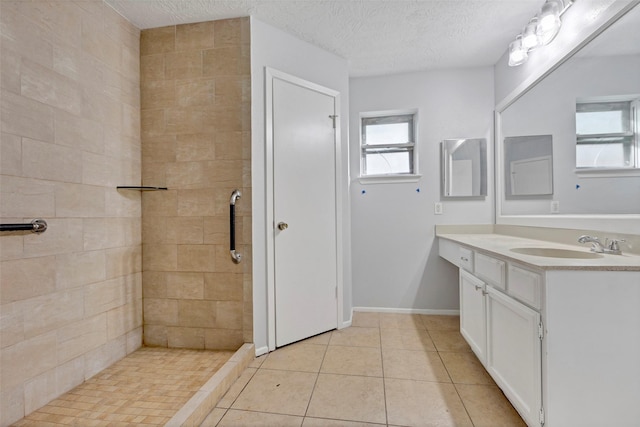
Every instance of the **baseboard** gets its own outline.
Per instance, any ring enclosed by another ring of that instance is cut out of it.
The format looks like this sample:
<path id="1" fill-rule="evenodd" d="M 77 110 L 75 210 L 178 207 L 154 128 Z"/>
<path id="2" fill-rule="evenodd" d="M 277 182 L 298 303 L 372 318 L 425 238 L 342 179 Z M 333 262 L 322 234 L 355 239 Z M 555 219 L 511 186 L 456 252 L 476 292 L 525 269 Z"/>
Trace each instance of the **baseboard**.
<path id="1" fill-rule="evenodd" d="M 344 321 L 340 327 L 337 329 L 343 329 L 351 326 L 352 324 L 352 318 L 347 321 Z"/>
<path id="2" fill-rule="evenodd" d="M 263 346 L 265 347 L 256 348 L 255 353 L 256 357 L 266 354 L 270 351 L 269 350 L 267 346 Z"/>
<path id="3" fill-rule="evenodd" d="M 353 307 L 352 312 L 372 312 L 387 313 L 410 314 L 440 315 L 459 315 L 459 310 L 433 309 L 425 309 L 403 308 L 370 307 Z"/>

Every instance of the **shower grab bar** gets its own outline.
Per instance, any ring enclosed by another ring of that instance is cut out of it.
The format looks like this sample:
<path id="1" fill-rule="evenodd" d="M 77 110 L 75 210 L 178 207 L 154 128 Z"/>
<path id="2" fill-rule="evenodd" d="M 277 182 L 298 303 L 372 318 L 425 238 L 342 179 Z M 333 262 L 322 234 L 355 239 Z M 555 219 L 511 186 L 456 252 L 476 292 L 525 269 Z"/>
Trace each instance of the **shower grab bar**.
<path id="1" fill-rule="evenodd" d="M 233 260 L 236 264 L 240 262 L 242 257 L 241 254 L 236 252 L 235 245 L 235 205 L 237 200 L 241 198 L 241 192 L 237 189 L 232 192 L 230 200 L 230 253 Z"/>
<path id="2" fill-rule="evenodd" d="M 42 233 L 46 230 L 48 226 L 45 220 L 39 219 L 35 219 L 29 223 L 25 224 L 0 224 L 0 231 L 9 231 L 7 232 L 16 231 L 31 231 L 34 233 Z"/>

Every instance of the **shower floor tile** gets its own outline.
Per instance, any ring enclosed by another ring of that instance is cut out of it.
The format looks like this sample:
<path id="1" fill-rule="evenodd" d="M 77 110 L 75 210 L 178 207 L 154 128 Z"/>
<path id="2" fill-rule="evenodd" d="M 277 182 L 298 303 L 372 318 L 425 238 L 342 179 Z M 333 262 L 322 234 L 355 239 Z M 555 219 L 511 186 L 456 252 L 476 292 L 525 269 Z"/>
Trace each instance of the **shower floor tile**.
<path id="1" fill-rule="evenodd" d="M 91 378 L 85 382 L 14 424 L 18 427 L 52 425 L 100 426 L 112 425 L 163 425 L 173 417 L 180 409 L 234 353 L 233 351 L 210 351 L 143 347 Z"/>

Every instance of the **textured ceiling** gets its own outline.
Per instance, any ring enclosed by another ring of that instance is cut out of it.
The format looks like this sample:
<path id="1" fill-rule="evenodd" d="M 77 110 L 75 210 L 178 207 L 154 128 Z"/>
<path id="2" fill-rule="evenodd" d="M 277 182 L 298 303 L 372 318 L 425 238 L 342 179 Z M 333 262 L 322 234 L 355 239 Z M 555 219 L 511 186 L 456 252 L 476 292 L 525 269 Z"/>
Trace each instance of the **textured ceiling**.
<path id="1" fill-rule="evenodd" d="M 521 29 L 543 4 L 543 0 L 275 0 L 104 0 L 141 29 L 251 15 L 260 20 L 349 60 L 351 76 L 361 76 L 390 74 L 429 69 L 487 66 L 495 64 Z"/>

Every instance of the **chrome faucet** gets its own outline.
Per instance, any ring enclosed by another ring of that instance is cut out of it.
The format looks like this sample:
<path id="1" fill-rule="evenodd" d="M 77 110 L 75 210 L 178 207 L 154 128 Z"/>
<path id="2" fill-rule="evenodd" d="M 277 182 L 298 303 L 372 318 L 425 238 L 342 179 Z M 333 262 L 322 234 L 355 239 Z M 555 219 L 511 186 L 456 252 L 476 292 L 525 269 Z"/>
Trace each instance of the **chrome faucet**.
<path id="1" fill-rule="evenodd" d="M 592 243 L 591 251 L 594 252 L 599 253 L 603 253 L 605 252 L 605 248 L 597 237 L 593 237 L 588 235 L 583 235 L 578 238 L 578 242 L 583 244 L 586 243 Z"/>
<path id="2" fill-rule="evenodd" d="M 605 244 L 603 245 L 597 237 L 593 237 L 588 235 L 583 235 L 578 238 L 578 243 L 592 243 L 591 251 L 598 253 L 604 253 L 609 254 L 620 255 L 621 251 L 619 247 L 619 242 L 623 242 L 626 240 L 620 239 L 613 239 L 605 238 Z"/>

